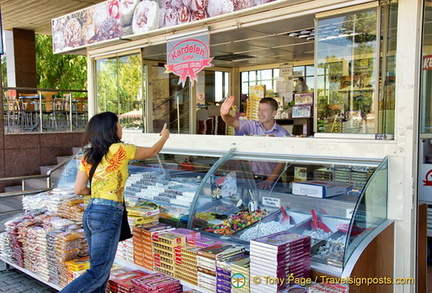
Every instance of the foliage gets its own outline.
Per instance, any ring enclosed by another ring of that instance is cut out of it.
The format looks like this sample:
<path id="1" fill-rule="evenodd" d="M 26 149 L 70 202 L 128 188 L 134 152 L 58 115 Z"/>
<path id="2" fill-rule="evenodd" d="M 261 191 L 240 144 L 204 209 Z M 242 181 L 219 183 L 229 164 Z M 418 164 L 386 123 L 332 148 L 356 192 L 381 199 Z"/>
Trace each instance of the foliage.
<path id="1" fill-rule="evenodd" d="M 97 65 L 98 107 L 100 111 L 111 111 L 118 114 L 122 114 L 134 110 L 142 109 L 143 105 L 141 91 L 142 93 L 142 76 L 141 63 L 139 54 L 117 58 L 113 58 L 98 60 Z"/>
<path id="2" fill-rule="evenodd" d="M 351 34 L 345 38 L 356 43 L 360 43 L 371 42 L 376 40 L 376 33 L 377 13 L 374 11 L 367 11 L 369 12 L 357 13 L 351 15 L 347 15 L 344 20 L 342 27 L 343 29 L 342 33 L 349 33 Z"/>
<path id="3" fill-rule="evenodd" d="M 3 87 L 7 87 L 7 76 L 6 59 L 6 55 L 2 55 L 1 58 L 1 72 L 2 82 L 1 86 Z"/>
<path id="4" fill-rule="evenodd" d="M 38 88 L 55 89 L 82 90 L 87 89 L 87 63 L 86 56 L 70 55 L 64 55 L 54 54 L 52 50 L 52 37 L 48 35 L 37 34 L 35 37 L 37 85 Z"/>

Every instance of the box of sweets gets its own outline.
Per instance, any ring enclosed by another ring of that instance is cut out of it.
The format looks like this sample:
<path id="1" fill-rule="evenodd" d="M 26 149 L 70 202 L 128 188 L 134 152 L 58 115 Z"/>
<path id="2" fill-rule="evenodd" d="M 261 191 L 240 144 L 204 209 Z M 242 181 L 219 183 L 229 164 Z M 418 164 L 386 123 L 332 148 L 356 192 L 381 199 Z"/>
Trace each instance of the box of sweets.
<path id="1" fill-rule="evenodd" d="M 297 259 L 301 258 L 306 254 L 310 254 L 311 247 L 310 244 L 304 244 L 304 246 L 300 246 L 293 248 L 286 248 L 289 250 L 283 250 L 276 253 L 274 250 L 261 248 L 262 249 L 253 248 L 250 252 L 250 257 L 252 258 L 256 257 L 263 258 L 273 261 L 293 261 Z"/>
<path id="2" fill-rule="evenodd" d="M 165 246 L 169 247 L 173 247 L 181 245 L 184 246 L 186 245 L 186 237 L 175 234 L 168 232 L 162 232 L 160 233 L 156 233 L 152 235 L 152 238 L 153 244 L 158 243 Z"/>
<path id="3" fill-rule="evenodd" d="M 251 262 L 250 266 L 250 270 L 254 269 L 257 270 L 261 269 L 263 270 L 285 272 L 290 270 L 294 270 L 298 268 L 308 268 L 310 267 L 311 259 L 310 257 L 306 257 L 308 258 L 296 260 L 295 262 L 265 262 L 264 260 L 260 259 L 253 259 Z"/>
<path id="4" fill-rule="evenodd" d="M 202 236 L 198 239 L 196 239 L 195 238 L 193 246 L 194 245 L 198 247 L 203 248 L 209 247 L 215 245 L 222 244 L 223 242 L 218 240 Z"/>
<path id="5" fill-rule="evenodd" d="M 132 289 L 133 291 L 133 286 L 132 281 L 133 279 L 147 275 L 147 273 L 137 270 L 133 270 L 116 276 L 115 278 L 110 280 L 111 286 L 113 288 L 117 288 L 115 289 L 119 292 L 131 292 Z"/>
<path id="6" fill-rule="evenodd" d="M 219 282 L 216 286 L 216 292 L 219 293 L 231 293 L 231 284 L 227 285 L 223 284 L 219 284 Z"/>
<path id="7" fill-rule="evenodd" d="M 182 291 L 182 287 L 178 280 L 165 275 L 161 273 L 153 273 L 155 274 L 148 275 L 141 278 L 137 278 L 131 281 L 135 287 L 135 293 L 141 293 L 146 292 L 159 293 L 180 292 Z"/>
<path id="8" fill-rule="evenodd" d="M 71 271 L 79 271 L 88 269 L 90 266 L 89 256 L 85 256 L 87 257 L 84 257 L 65 262 L 66 267 Z"/>
<path id="9" fill-rule="evenodd" d="M 245 250 L 244 246 L 239 245 L 227 244 L 218 244 L 209 247 L 198 250 L 197 254 L 199 257 L 203 257 L 214 260 L 220 259 L 226 257 L 244 252 Z"/>
<path id="10" fill-rule="evenodd" d="M 267 276 L 273 278 L 279 278 L 283 279 L 287 276 L 292 274 L 293 275 L 297 277 L 295 278 L 305 278 L 310 276 L 310 267 L 308 266 L 304 265 L 298 267 L 294 269 L 285 269 L 272 271 L 268 269 L 264 268 L 257 268 L 251 267 L 251 268 L 250 272 L 251 276 Z"/>
<path id="11" fill-rule="evenodd" d="M 292 233 L 288 231 L 282 231 L 280 232 L 261 237 L 251 240 L 250 244 L 250 248 L 251 252 L 256 249 L 256 250 L 267 249 L 267 251 L 272 253 L 277 254 L 281 252 L 286 252 L 290 249 L 296 249 L 300 247 L 310 247 L 310 236 Z"/>
<path id="12" fill-rule="evenodd" d="M 183 264 L 183 262 L 195 265 L 196 267 L 197 263 L 197 253 L 200 248 L 198 247 L 193 246 L 189 245 L 185 245 L 187 246 L 180 247 L 180 250 L 175 250 L 175 262 L 178 264 Z"/>
<path id="13" fill-rule="evenodd" d="M 217 245 L 215 246 L 198 250 L 197 255 L 197 266 L 205 268 L 211 270 L 216 271 L 216 261 L 224 258 L 243 253 L 245 247 L 241 246 L 231 245 L 227 245 L 219 246 Z"/>
<path id="14" fill-rule="evenodd" d="M 198 285 L 199 287 L 206 288 L 206 289 L 211 291 L 214 292 L 216 287 L 216 276 L 213 276 L 203 272 L 198 271 L 197 275 Z"/>
<path id="15" fill-rule="evenodd" d="M 216 266 L 216 270 L 218 279 L 228 281 L 230 284 L 231 278 L 232 264 L 236 261 L 242 260 L 246 258 L 250 259 L 249 258 L 249 256 L 243 253 L 241 253 L 224 259 L 218 260 L 217 259 Z"/>
<path id="16" fill-rule="evenodd" d="M 171 231 L 171 233 L 181 235 L 186 237 L 187 243 L 191 245 L 195 245 L 195 241 L 201 239 L 201 234 L 200 232 L 187 229 L 183 228 L 176 228 L 176 229 Z"/>
<path id="17" fill-rule="evenodd" d="M 302 253 L 294 254 L 295 255 L 289 254 L 279 254 L 275 255 L 265 254 L 265 253 L 260 255 L 255 253 L 251 254 L 251 263 L 256 261 L 257 260 L 262 261 L 266 264 L 277 263 L 292 263 L 303 259 L 306 257 L 310 257 L 310 251 L 309 249 L 302 250 Z"/>

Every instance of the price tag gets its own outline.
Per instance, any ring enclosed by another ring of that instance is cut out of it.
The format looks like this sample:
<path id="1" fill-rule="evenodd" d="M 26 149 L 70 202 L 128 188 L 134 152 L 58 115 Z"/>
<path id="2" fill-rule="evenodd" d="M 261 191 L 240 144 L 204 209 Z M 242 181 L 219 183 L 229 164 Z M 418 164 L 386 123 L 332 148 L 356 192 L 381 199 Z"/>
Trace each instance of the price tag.
<path id="1" fill-rule="evenodd" d="M 346 218 L 351 219 L 353 215 L 354 209 L 346 209 Z"/>
<path id="2" fill-rule="evenodd" d="M 280 207 L 280 199 L 278 198 L 267 197 L 263 197 L 262 200 L 263 205 L 271 207 Z"/>

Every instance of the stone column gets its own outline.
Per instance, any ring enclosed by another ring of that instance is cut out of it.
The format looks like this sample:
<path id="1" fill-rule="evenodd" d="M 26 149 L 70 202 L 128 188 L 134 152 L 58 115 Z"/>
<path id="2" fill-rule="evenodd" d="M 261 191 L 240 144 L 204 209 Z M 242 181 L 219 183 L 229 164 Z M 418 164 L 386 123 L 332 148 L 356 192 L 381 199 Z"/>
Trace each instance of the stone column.
<path id="1" fill-rule="evenodd" d="M 36 75 L 36 62 L 35 39 L 35 35 L 34 31 L 14 28 L 12 31 L 5 31 L 6 54 L 7 68 L 7 83 L 8 87 L 25 87 L 36 88 L 37 84 Z"/>

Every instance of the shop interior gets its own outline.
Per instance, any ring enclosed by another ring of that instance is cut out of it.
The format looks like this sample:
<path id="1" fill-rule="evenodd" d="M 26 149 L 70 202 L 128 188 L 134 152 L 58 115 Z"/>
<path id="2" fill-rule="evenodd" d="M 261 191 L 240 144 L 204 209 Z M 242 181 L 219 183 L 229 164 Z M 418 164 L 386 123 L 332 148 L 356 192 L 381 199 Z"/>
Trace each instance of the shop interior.
<path id="1" fill-rule="evenodd" d="M 218 104 L 231 94 L 237 97 L 235 114 L 253 119 L 253 113 L 247 113 L 258 100 L 252 101 L 253 87 L 262 86 L 262 91 L 258 97 L 274 97 L 279 103 L 277 122 L 294 135 L 307 137 L 314 134 L 337 133 L 369 135 L 371 139 L 377 134 L 386 139 L 394 133 L 394 103 L 395 67 L 394 56 L 396 40 L 396 26 L 397 10 L 391 6 L 383 8 L 371 5 L 333 11 L 329 14 L 305 14 L 280 17 L 271 22 L 261 21 L 237 23 L 236 28 L 209 29 L 211 54 L 213 67 L 209 67 L 198 74 L 198 80 L 192 87 L 188 81 L 184 87 L 179 83 L 177 75 L 165 73 L 166 42 L 142 47 L 143 61 L 148 80 L 148 99 L 144 96 L 130 102 L 130 107 L 120 111 L 107 107 L 100 94 L 99 109 L 123 112 L 142 110 L 142 121 L 131 123 L 132 128 L 141 128 L 146 132 L 158 132 L 162 124 L 167 122 L 172 133 L 209 134 L 232 134 L 232 130 L 225 129 L 219 114 Z M 117 54 L 113 57 L 96 59 L 99 64 L 114 62 L 120 58 L 130 58 Z M 300 77 L 307 83 L 307 89 L 300 92 L 294 91 Z M 143 100 L 147 101 L 141 110 L 136 108 Z M 130 120 L 121 121 L 124 126 L 128 127 Z M 380 51 L 384 52 L 385 59 L 380 57 Z M 387 25 L 378 25 L 378 19 Z M 289 67 L 289 73 L 285 74 L 285 67 Z"/>
<path id="2" fill-rule="evenodd" d="M 148 112 L 144 111 L 144 132 L 158 132 L 164 123 L 168 123 L 172 133 L 219 135 L 228 135 L 234 133 L 222 126 L 225 132 L 219 132 L 220 121 L 218 105 L 226 96 L 234 94 L 237 98 L 237 108 L 234 112 L 244 113 L 244 118 L 252 118 L 247 114 L 252 86 L 266 85 L 262 95 L 278 99 L 282 109 L 277 121 L 297 136 L 309 136 L 315 133 L 336 133 L 370 135 L 393 133 L 394 123 L 394 59 L 396 14 L 392 7 L 380 8 L 368 5 L 324 14 L 305 14 L 293 17 L 286 16 L 269 23 L 265 21 L 248 23 L 229 30 L 210 30 L 210 45 L 213 67 L 205 69 L 198 77 L 198 81 L 194 85 L 182 87 L 178 82 L 178 77 L 165 74 L 166 42 L 142 48 L 143 61 L 149 86 L 147 104 Z M 287 164 L 282 180 L 285 184 L 274 187 L 275 193 L 292 189 L 289 183 L 303 175 L 303 180 L 313 180 L 323 168 L 333 174 L 334 164 L 306 164 L 302 166 L 297 162 Z M 168 170 L 197 172 L 202 167 L 209 175 L 218 160 L 205 164 L 210 159 L 200 154 L 190 154 L 182 156 L 166 154 L 163 165 Z M 378 165 L 374 165 L 372 169 L 365 169 L 348 162 L 347 171 L 350 175 L 359 171 L 363 177 L 360 188 L 342 200 L 355 201 L 366 181 Z M 308 102 L 297 101 L 293 90 L 300 77 L 304 78 L 311 96 L 300 97 Z M 310 107 L 309 114 L 294 117 L 294 106 Z M 280 82 L 291 83 L 290 94 L 285 96 L 280 93 Z M 198 206 L 196 212 L 200 213 L 207 209 L 207 203 L 188 203 L 186 208 Z M 288 76 L 281 76 L 281 66 L 291 66 L 292 73 Z M 390 19 L 387 26 L 382 28 L 376 24 L 379 18 Z M 383 207 L 377 208 L 379 221 L 385 219 Z M 233 169 L 226 168 L 215 175 L 223 177 Z M 381 184 L 384 177 L 377 172 L 376 184 Z M 380 59 L 380 50 L 384 50 L 386 58 Z M 288 105 L 291 109 L 291 114 L 283 113 Z M 210 181 L 204 173 L 196 176 Z M 148 162 L 144 167 L 155 165 L 159 162 Z M 103 63 L 111 60 L 101 58 L 96 61 Z M 383 34 L 386 42 L 378 42 Z M 242 201 L 250 195 L 246 191 Z M 379 89 L 387 94 L 378 95 Z M 206 206 L 200 211 L 199 204 Z M 318 34 L 321 39 L 314 39 Z"/>

